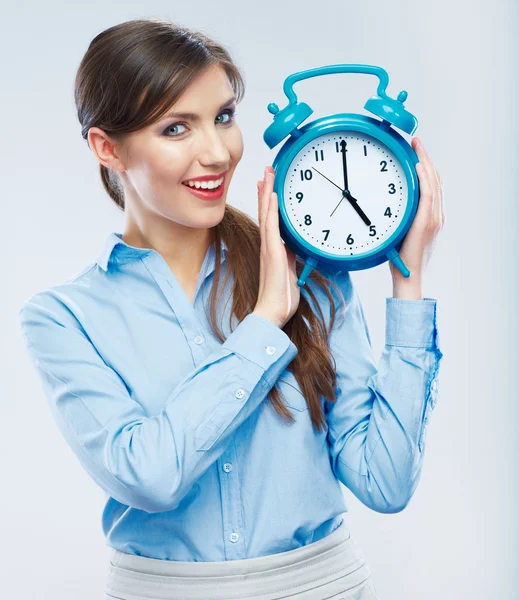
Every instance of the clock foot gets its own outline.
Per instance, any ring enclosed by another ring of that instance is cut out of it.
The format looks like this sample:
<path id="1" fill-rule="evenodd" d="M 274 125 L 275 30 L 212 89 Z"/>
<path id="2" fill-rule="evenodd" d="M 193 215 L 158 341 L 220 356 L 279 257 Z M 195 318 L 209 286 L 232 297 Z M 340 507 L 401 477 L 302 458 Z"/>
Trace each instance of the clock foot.
<path id="1" fill-rule="evenodd" d="M 299 287 L 303 287 L 305 284 L 307 279 L 315 267 L 318 263 L 318 260 L 312 257 L 309 257 L 306 262 L 300 275 L 297 283 Z"/>
<path id="2" fill-rule="evenodd" d="M 386 255 L 388 259 L 401 273 L 406 278 L 410 276 L 410 272 L 401 258 L 397 251 L 393 247 Z"/>

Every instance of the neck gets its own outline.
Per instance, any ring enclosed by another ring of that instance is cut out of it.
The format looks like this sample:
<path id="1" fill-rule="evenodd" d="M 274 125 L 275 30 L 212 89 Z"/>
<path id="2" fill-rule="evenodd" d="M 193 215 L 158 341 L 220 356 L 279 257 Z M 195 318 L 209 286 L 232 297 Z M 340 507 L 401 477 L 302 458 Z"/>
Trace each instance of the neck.
<path id="1" fill-rule="evenodd" d="M 122 237 L 123 241 L 132 246 L 142 248 L 152 248 L 158 252 L 178 278 L 185 280 L 196 279 L 201 268 L 208 248 L 214 241 L 215 237 L 214 228 L 204 229 L 189 228 L 170 222 L 160 225 L 156 223 L 149 227 L 142 227 L 128 218 Z"/>

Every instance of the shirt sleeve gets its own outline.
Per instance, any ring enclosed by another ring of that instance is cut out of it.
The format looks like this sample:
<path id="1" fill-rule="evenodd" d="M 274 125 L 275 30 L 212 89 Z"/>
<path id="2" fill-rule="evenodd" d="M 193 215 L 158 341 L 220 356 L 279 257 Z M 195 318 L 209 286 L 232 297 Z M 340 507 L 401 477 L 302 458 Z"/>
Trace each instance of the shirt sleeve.
<path id="1" fill-rule="evenodd" d="M 386 317 L 385 344 L 378 366 L 374 359 L 369 331 L 359 296 L 348 272 L 339 272 L 340 276 L 334 278 L 347 303 L 342 315 L 338 314 L 329 341 L 332 354 L 336 362 L 337 384 L 335 403 L 324 402 L 328 428 L 327 436 L 332 467 L 337 477 L 365 505 L 378 512 L 391 513 L 403 510 L 414 493 L 419 481 L 424 456 L 425 432 L 430 413 L 436 403 L 440 362 L 443 355 L 440 349 L 436 313 L 436 299 L 409 300 L 386 297 Z"/>
<path id="2" fill-rule="evenodd" d="M 262 402 L 280 375 L 297 353 L 297 348 L 286 333 L 269 321 L 255 314 L 248 314 L 223 343 L 192 371 L 165 397 L 163 411 L 153 416 L 147 415 L 119 374 L 105 363 L 79 322 L 62 301 L 62 295 L 45 289 L 26 301 L 19 311 L 19 321 L 30 358 L 36 369 L 57 426 L 84 468 L 100 487 L 119 502 L 150 513 L 173 510 L 200 477 L 223 453 L 233 433 Z"/>

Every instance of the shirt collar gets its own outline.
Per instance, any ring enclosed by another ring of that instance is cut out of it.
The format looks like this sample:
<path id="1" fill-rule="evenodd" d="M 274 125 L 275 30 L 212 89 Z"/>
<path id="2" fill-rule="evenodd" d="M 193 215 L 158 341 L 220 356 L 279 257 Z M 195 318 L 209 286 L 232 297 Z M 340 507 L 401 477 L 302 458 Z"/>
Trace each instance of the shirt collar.
<path id="1" fill-rule="evenodd" d="M 107 271 L 110 260 L 114 259 L 125 261 L 133 259 L 140 258 L 155 250 L 147 248 L 140 248 L 132 246 L 123 241 L 121 232 L 111 232 L 107 237 L 100 253 L 97 258 L 96 263 L 105 271 Z M 221 254 L 222 260 L 226 257 L 228 249 L 223 239 L 221 239 Z"/>

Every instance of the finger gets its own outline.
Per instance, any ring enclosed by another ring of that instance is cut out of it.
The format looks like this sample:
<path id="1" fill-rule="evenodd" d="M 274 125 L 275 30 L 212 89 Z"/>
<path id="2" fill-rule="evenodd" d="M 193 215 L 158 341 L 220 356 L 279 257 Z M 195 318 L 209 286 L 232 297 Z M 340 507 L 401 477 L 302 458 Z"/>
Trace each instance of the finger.
<path id="1" fill-rule="evenodd" d="M 263 229 L 264 214 L 263 187 L 263 181 L 259 180 L 257 181 L 258 199 L 258 222 L 260 233 L 260 237 L 263 238 Z"/>
<path id="2" fill-rule="evenodd" d="M 436 187 L 444 185 L 440 175 L 438 170 L 435 166 L 432 160 L 427 152 L 424 147 L 423 142 L 417 138 L 413 138 L 419 141 L 416 147 L 421 163 L 422 161 L 426 166 L 431 179 L 431 183 Z"/>
<path id="3" fill-rule="evenodd" d="M 432 218 L 434 205 L 433 204 L 433 192 L 427 171 L 424 165 L 420 162 L 416 164 L 416 170 L 419 180 L 420 192 L 419 207 L 419 211 L 422 210 L 423 212 L 425 222 L 429 223 Z"/>
<path id="4" fill-rule="evenodd" d="M 275 192 L 271 192 L 269 208 L 266 222 L 267 232 L 266 236 L 267 242 L 267 251 L 277 258 L 282 256 L 279 252 L 282 247 L 279 229 L 278 200 L 277 194 Z M 281 264 L 281 261 L 275 261 L 275 264 Z"/>
<path id="5" fill-rule="evenodd" d="M 270 200 L 270 196 L 273 190 L 274 184 L 274 176 L 272 172 L 269 167 L 266 167 L 264 177 L 262 189 L 262 193 L 267 201 L 265 206 L 267 207 Z"/>
<path id="6" fill-rule="evenodd" d="M 261 180 L 258 182 L 259 200 L 259 217 L 260 225 L 264 224 L 264 220 L 266 215 L 265 194 L 265 180 Z"/>
<path id="7" fill-rule="evenodd" d="M 264 180 L 258 180 L 257 184 L 258 194 L 258 216 L 260 236 L 260 258 L 259 281 L 258 298 L 261 297 L 263 291 L 265 272 L 265 265 L 267 254 L 265 232 L 265 220 L 266 216 L 265 199 L 263 192 L 264 190 Z"/>
<path id="8" fill-rule="evenodd" d="M 438 172 L 437 174 L 437 207 L 438 205 L 437 211 L 438 221 L 437 221 L 440 226 L 443 225 L 444 219 L 444 214 L 443 191 L 443 186 L 441 178 Z"/>
<path id="9" fill-rule="evenodd" d="M 441 197 L 442 217 L 442 228 L 445 224 L 446 220 L 444 204 L 444 199 L 443 184 L 443 180 L 440 176 L 441 192 Z"/>
<path id="10" fill-rule="evenodd" d="M 412 140 L 414 143 L 414 148 L 421 163 L 425 166 L 432 190 L 433 198 L 433 217 L 436 222 L 440 222 L 441 216 L 441 201 L 440 196 L 441 188 L 440 177 L 421 140 L 417 136 Z"/>
<path id="11" fill-rule="evenodd" d="M 431 163 L 431 162 L 420 139 L 416 137 L 411 141 L 415 142 L 413 146 L 418 158 L 424 169 L 433 195 L 432 199 L 434 205 L 435 196 L 436 180 Z"/>
<path id="12" fill-rule="evenodd" d="M 257 182 L 258 196 L 258 208 L 260 208 L 261 199 L 263 194 L 264 183 L 261 179 Z M 262 211 L 261 210 L 261 215 L 259 210 L 258 215 L 258 219 L 264 216 Z"/>
<path id="13" fill-rule="evenodd" d="M 258 210 L 259 214 L 259 222 L 261 238 L 263 242 L 263 246 L 265 250 L 267 244 L 266 237 L 266 221 L 268 210 L 269 198 L 268 189 L 267 172 L 267 168 L 265 168 L 264 175 L 264 179 L 260 181 L 258 186 L 259 192 L 259 206 Z"/>
<path id="14" fill-rule="evenodd" d="M 412 138 L 412 145 L 420 161 L 426 166 L 427 170 L 431 177 L 431 181 L 435 182 L 437 178 L 437 172 L 431 159 L 426 150 L 422 141 L 417 137 Z"/>

